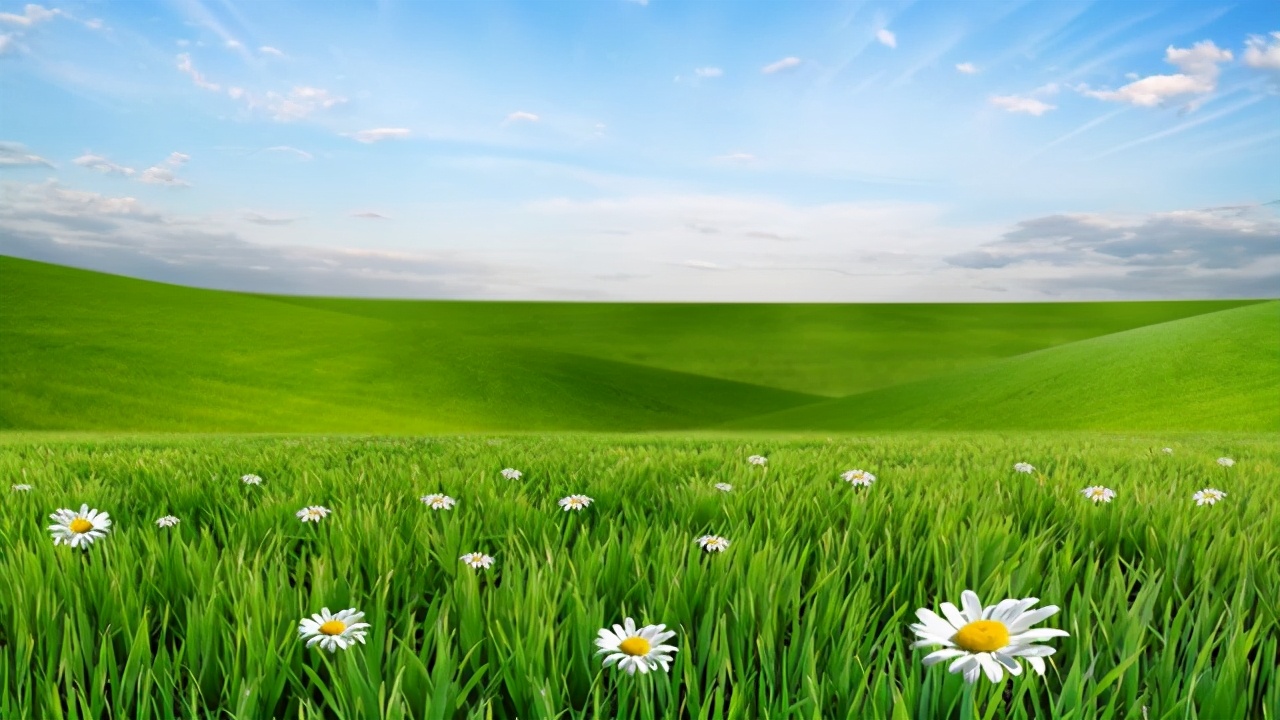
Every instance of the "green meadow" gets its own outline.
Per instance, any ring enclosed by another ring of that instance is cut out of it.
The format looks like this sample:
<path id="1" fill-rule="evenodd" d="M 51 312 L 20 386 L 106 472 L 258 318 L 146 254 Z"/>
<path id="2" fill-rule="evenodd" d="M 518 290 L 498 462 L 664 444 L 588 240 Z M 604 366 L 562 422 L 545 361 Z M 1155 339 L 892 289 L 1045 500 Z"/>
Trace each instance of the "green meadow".
<path id="1" fill-rule="evenodd" d="M 10 434 L 0 444 L 0 475 L 32 486 L 0 502 L 0 575 L 0 718 L 743 718 L 1124 718 L 1134 720 L 1275 718 L 1280 699 L 1277 671 L 1280 528 L 1280 448 L 1269 434 L 1112 435 L 1056 432 L 853 436 L 786 440 L 721 436 L 486 435 L 410 438 L 220 436 L 76 438 Z M 986 603 L 1026 595 L 1062 609 L 1039 626 L 1064 629 L 1045 671 L 970 689 L 942 665 L 924 669 L 908 628 L 916 610 L 954 601 L 969 588 Z M 598 631 L 626 618 L 669 626 L 678 649 L 670 673 L 634 677 L 603 669 L 593 642 Z M 321 609 L 359 608 L 370 626 L 366 643 L 331 655 L 298 640 L 298 621 Z M 111 533 L 84 551 L 54 546 L 45 528 L 50 511 L 83 503 L 111 512 Z M 300 524 L 293 513 L 316 503 L 333 511 L 319 524 Z M 555 500 L 575 492 L 595 499 L 580 513 L 562 512 Z M 838 477 L 855 467 L 878 475 L 870 488 L 855 488 Z M 1095 505 L 1079 492 L 1096 483 L 1116 490 L 1114 502 Z M 710 532 L 731 541 L 723 553 L 704 553 L 693 540 Z M 436 491 L 458 499 L 453 510 L 431 510 L 417 498 Z M 1207 486 L 1228 492 L 1217 505 L 1195 506 L 1191 494 Z M 493 567 L 475 571 L 458 560 L 472 550 L 493 555 Z M 154 520 L 169 513 L 182 519 L 175 528 L 158 528 Z M 754 453 L 768 456 L 767 469 L 747 464 Z M 523 470 L 520 480 L 502 479 L 504 466 Z M 1013 471 L 1022 460 L 1038 468 L 1031 476 Z M 262 476 L 259 487 L 240 482 L 246 472 Z"/>
<path id="2" fill-rule="evenodd" d="M 265 296 L 185 288 L 0 257 L 0 429 L 69 431 L 422 433 L 496 431 L 660 431 L 726 428 L 815 431 L 938 429 L 992 429 L 1258 431 L 1280 429 L 1280 302 L 1249 301 L 914 305 L 720 305 L 383 301 Z"/>

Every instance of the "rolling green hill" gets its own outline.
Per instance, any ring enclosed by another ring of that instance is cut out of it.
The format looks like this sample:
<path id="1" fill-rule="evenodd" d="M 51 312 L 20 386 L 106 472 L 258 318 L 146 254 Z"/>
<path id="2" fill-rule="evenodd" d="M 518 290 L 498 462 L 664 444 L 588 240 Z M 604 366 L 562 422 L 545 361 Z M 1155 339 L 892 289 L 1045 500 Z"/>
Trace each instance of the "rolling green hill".
<path id="1" fill-rule="evenodd" d="M 1125 430 L 1196 430 L 1206 428 L 1237 431 L 1280 430 L 1280 302 L 1274 301 L 1140 328 L 1001 360 L 975 368 L 733 423 L 733 427 L 796 430 L 942 429 L 1059 430 L 1084 429 Z"/>
<path id="2" fill-rule="evenodd" d="M 849 424 L 833 397 L 879 391 L 931 378 L 945 378 L 1089 339 L 1252 305 L 1249 301 L 963 305 L 814 305 L 531 303 L 387 301 L 267 296 L 194 289 L 0 257 L 0 428 L 66 430 L 413 433 L 482 430 L 665 430 L 709 428 L 750 418 L 778 418 L 779 427 L 808 427 L 810 411 L 842 428 Z"/>

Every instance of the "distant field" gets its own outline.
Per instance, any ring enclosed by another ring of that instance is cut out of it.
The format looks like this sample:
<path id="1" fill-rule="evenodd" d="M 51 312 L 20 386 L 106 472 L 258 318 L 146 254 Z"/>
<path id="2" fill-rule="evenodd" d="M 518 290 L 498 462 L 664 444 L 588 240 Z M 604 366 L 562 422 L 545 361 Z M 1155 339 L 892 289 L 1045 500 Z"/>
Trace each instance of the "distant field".
<path id="1" fill-rule="evenodd" d="M 1280 703 L 1280 630 L 1274 604 L 1280 593 L 1280 448 L 1271 434 L 1165 435 L 1023 434 L 924 434 L 781 440 L 776 439 L 574 436 L 387 438 L 298 437 L 79 438 L 0 434 L 0 539 L 0 718 L 366 718 L 583 719 L 960 718 L 963 684 L 942 665 L 924 669 L 907 627 L 917 609 L 957 599 L 969 587 L 988 603 L 1026 595 L 1062 609 L 1039 626 L 1065 629 L 1045 674 L 976 685 L 980 717 L 1031 720 L 1274 718 Z M 593 642 L 599 629 L 628 617 L 673 628 L 678 652 L 670 675 L 631 678 L 602 670 Z M 362 610 L 371 626 L 367 644 L 331 656 L 298 642 L 297 622 L 322 608 Z M 84 503 L 111 513 L 112 532 L 83 552 L 54 546 L 46 529 L 51 511 Z M 595 499 L 580 515 L 563 512 L 555 500 L 575 492 Z M 1097 483 L 1116 490 L 1115 502 L 1094 506 L 1079 490 Z M 454 510 L 433 512 L 417 499 L 435 491 L 458 499 Z M 731 541 L 724 554 L 705 554 L 693 541 L 707 532 Z M 319 525 L 301 524 L 293 513 L 315 503 L 333 510 Z M 838 475 L 856 467 L 879 477 L 871 487 L 855 489 Z M 1218 505 L 1196 507 L 1191 495 L 1206 486 L 1228 492 Z M 497 559 L 488 571 L 464 567 L 459 555 L 483 551 Z M 154 520 L 171 513 L 181 520 L 175 528 L 159 529 Z M 745 462 L 752 453 L 768 455 L 767 471 Z M 504 466 L 524 471 L 519 481 L 499 477 Z M 1036 466 L 1035 476 L 1012 471 L 1022 460 Z M 239 482 L 245 472 L 262 476 L 261 487 Z"/>
<path id="2" fill-rule="evenodd" d="M 1235 354 L 1216 351 L 1212 335 L 1195 335 L 1196 353 L 1179 338 L 1177 321 L 1252 305 L 1248 301 L 965 305 L 721 305 L 416 302 L 273 297 L 191 289 L 0 257 L 0 429 L 198 432 L 355 432 L 414 433 L 501 430 L 658 431 L 736 426 L 768 429 L 891 427 L 990 428 L 993 417 L 1061 427 L 1150 428 L 1155 417 L 1177 420 L 1158 427 L 1194 430 L 1265 429 L 1280 427 L 1280 411 L 1258 383 L 1280 372 L 1280 331 L 1262 315 L 1231 315 Z M 1153 362 L 1155 383 L 1141 366 L 1094 363 L 1128 353 L 1122 332 L 1147 327 L 1164 339 L 1135 349 Z M 1134 390 L 1198 387 L 1194 397 L 1134 395 Z M 1140 380 L 1115 396 L 1117 366 Z M 1072 385 L 1066 395 L 1052 388 L 1055 376 L 1069 368 Z M 1046 403 L 1025 402 L 1026 387 L 1040 388 Z M 1217 400 L 1201 391 L 1209 385 L 1221 389 Z M 1073 398 L 1070 409 L 1046 401 Z M 1054 362 L 1033 359 L 1062 350 Z M 1074 347 L 1100 347 L 1097 356 Z"/>

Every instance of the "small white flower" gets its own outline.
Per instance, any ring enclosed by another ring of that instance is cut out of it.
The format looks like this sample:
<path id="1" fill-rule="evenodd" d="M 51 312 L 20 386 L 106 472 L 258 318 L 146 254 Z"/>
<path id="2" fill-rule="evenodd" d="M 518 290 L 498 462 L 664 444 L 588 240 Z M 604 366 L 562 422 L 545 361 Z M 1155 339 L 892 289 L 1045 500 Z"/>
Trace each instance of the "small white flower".
<path id="1" fill-rule="evenodd" d="M 627 617 L 622 625 L 615 624 L 612 630 L 601 628 L 596 644 L 600 649 L 596 654 L 605 654 L 603 666 L 608 667 L 615 664 L 630 676 L 639 671 L 642 675 L 660 668 L 668 673 L 672 653 L 678 652 L 678 648 L 663 643 L 676 635 L 673 631 L 664 631 L 666 626 L 661 624 L 637 628 L 632 618 Z"/>
<path id="2" fill-rule="evenodd" d="M 726 539 L 722 537 L 713 535 L 705 535 L 698 538 L 695 542 L 701 546 L 706 552 L 722 552 L 729 546 L 730 542 Z"/>
<path id="3" fill-rule="evenodd" d="M 568 496 L 559 500 L 558 503 L 565 511 L 575 510 L 579 511 L 588 506 L 593 502 L 592 498 L 584 495 L 577 494 Z"/>
<path id="4" fill-rule="evenodd" d="M 156 524 L 161 528 L 164 528 L 176 526 L 180 521 L 177 517 L 171 515 L 167 515 L 156 520 Z"/>
<path id="5" fill-rule="evenodd" d="M 86 548 L 95 541 L 105 536 L 112 524 L 108 513 L 92 510 L 84 503 L 78 512 L 68 509 L 60 509 L 49 516 L 56 522 L 48 528 L 52 533 L 55 545 L 66 543 L 72 547 L 82 546 Z"/>
<path id="6" fill-rule="evenodd" d="M 262 478 L 257 475 L 253 474 L 247 474 L 241 477 L 242 482 L 248 485 L 260 485 L 262 482 Z"/>
<path id="7" fill-rule="evenodd" d="M 1092 500 L 1096 503 L 1101 502 L 1111 502 L 1117 494 L 1114 491 L 1103 486 L 1090 486 L 1081 491 L 1085 497 Z"/>
<path id="8" fill-rule="evenodd" d="M 961 595 L 963 612 L 947 601 L 941 604 L 942 616 L 925 607 L 916 611 L 920 623 L 911 624 L 910 629 L 921 639 L 911 645 L 911 649 L 926 646 L 943 646 L 923 658 L 922 664 L 927 667 L 950 659 L 949 672 L 962 674 L 966 682 L 972 684 L 984 673 L 992 683 L 1001 682 L 1005 671 L 1016 677 L 1023 672 L 1017 658 L 1025 659 L 1040 676 L 1045 670 L 1044 658 L 1055 653 L 1055 649 L 1038 643 L 1057 637 L 1070 636 L 1066 631 L 1051 628 L 1031 629 L 1033 625 L 1059 612 L 1057 605 L 1026 612 L 1039 598 L 1007 599 L 995 605 L 983 608 L 976 593 L 966 589 Z"/>
<path id="9" fill-rule="evenodd" d="M 494 561 L 494 558 L 483 553 L 479 552 L 475 552 L 462 555 L 460 560 L 473 568 L 490 568 Z"/>
<path id="10" fill-rule="evenodd" d="M 1206 504 L 1213 505 L 1217 502 L 1225 497 L 1228 493 L 1215 489 L 1207 488 L 1193 493 L 1193 499 L 1199 507 Z"/>
<path id="11" fill-rule="evenodd" d="M 876 476 L 860 469 L 846 471 L 840 477 L 854 486 L 860 486 L 870 487 L 876 480 Z"/>
<path id="12" fill-rule="evenodd" d="M 330 514 L 331 510 L 321 506 L 309 506 L 297 511 L 296 516 L 303 522 L 318 522 Z"/>
<path id="13" fill-rule="evenodd" d="M 420 498 L 421 502 L 436 510 L 449 510 L 456 504 L 456 500 L 443 494 L 436 493 L 425 495 Z"/>
<path id="14" fill-rule="evenodd" d="M 1222 457 L 1217 460 L 1217 464 L 1223 467 L 1229 467 L 1234 466 L 1235 462 L 1232 458 Z"/>
<path id="15" fill-rule="evenodd" d="M 501 471 L 502 477 L 509 480 L 518 480 L 522 475 L 521 471 L 511 468 L 506 468 Z"/>
<path id="16" fill-rule="evenodd" d="M 1035 468 L 1028 463 L 1022 462 L 1018 462 L 1014 467 L 1015 471 L 1028 474 L 1034 472 Z"/>
<path id="17" fill-rule="evenodd" d="M 720 482 L 722 483 L 716 483 L 714 487 L 718 490 L 724 492 L 729 492 L 733 489 L 731 484 Z"/>
<path id="18" fill-rule="evenodd" d="M 753 455 L 748 458 L 748 462 L 753 465 L 759 466 L 763 466 L 767 464 L 767 458 L 763 456 L 757 455 Z"/>
<path id="19" fill-rule="evenodd" d="M 1162 452 L 1165 454 L 1173 454 L 1173 449 L 1169 447 L 1164 447 L 1166 448 L 1162 448 Z"/>
<path id="20" fill-rule="evenodd" d="M 12 490 L 18 492 L 29 492 L 32 488 L 32 486 L 28 484 L 12 484 Z"/>
<path id="21" fill-rule="evenodd" d="M 352 608 L 331 614 L 326 606 L 321 612 L 301 621 L 298 629 L 299 639 L 307 640 L 306 647 L 318 645 L 332 653 L 339 649 L 346 649 L 357 642 L 364 643 L 369 624 L 360 622 L 365 614 Z"/>

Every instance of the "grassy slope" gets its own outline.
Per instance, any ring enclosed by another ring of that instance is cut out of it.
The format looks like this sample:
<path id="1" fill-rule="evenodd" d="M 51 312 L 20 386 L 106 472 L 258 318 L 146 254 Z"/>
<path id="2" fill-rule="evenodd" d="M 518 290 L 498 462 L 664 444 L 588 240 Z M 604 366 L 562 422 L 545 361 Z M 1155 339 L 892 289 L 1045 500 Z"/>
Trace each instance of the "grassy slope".
<path id="1" fill-rule="evenodd" d="M 995 362 L 981 367 L 730 424 L 734 427 L 801 430 L 920 429 L 1045 429 L 1280 430 L 1280 302 L 1271 302 L 1189 318 L 1097 338 Z"/>

